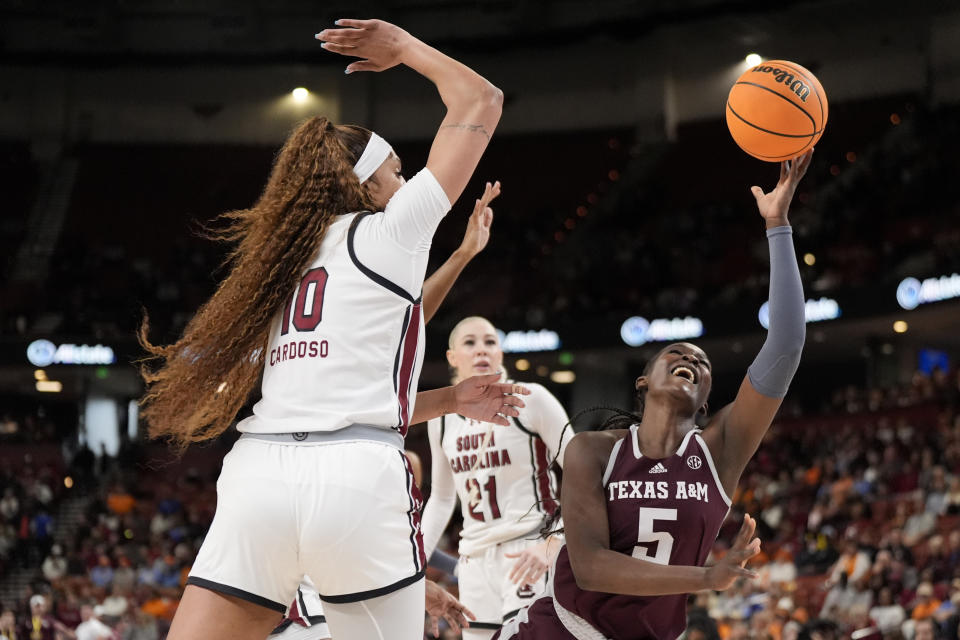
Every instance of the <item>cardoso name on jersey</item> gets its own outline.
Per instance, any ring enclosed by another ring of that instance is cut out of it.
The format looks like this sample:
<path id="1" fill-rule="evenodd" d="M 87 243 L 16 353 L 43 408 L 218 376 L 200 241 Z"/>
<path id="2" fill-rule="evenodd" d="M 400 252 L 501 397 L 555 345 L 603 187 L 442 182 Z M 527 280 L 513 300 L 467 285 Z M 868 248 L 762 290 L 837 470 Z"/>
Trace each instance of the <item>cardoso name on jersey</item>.
<path id="1" fill-rule="evenodd" d="M 289 360 L 308 358 L 326 358 L 329 353 L 329 345 L 327 340 L 303 340 L 278 346 L 270 351 L 269 365 L 274 366 L 279 363 Z"/>

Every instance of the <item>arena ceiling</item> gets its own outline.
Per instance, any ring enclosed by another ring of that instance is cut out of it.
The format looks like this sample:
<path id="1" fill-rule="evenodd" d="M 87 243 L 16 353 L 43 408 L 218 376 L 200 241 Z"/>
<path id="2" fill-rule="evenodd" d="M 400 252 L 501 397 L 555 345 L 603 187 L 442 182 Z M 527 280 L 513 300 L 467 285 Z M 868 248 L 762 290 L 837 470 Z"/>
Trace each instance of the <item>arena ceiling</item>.
<path id="1" fill-rule="evenodd" d="M 905 13 L 903 3 L 890 0 L 783 0 L 777 3 L 740 0 L 588 0 L 486 0 L 370 0 L 325 2 L 321 0 L 110 0 L 38 2 L 34 0 L 0 0 L 0 61 L 22 64 L 118 64 L 142 62 L 175 62 L 189 56 L 218 61 L 263 62 L 275 59 L 325 60 L 321 53 L 303 33 L 331 24 L 338 17 L 379 17 L 399 23 L 425 40 L 462 51 L 561 46 L 569 42 L 595 39 L 634 40 L 667 27 L 685 26 L 685 36 L 747 45 L 787 26 L 796 34 L 828 35 L 832 24 L 872 24 L 893 29 L 912 21 L 924 21 L 956 5 L 948 0 L 915 0 Z"/>

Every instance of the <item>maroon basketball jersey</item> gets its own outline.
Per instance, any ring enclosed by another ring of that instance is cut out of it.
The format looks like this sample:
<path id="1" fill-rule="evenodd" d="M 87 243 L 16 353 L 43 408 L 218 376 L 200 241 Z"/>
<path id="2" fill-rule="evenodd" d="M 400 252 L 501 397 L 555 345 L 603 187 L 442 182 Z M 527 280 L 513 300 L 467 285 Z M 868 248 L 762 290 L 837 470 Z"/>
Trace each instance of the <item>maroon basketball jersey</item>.
<path id="1" fill-rule="evenodd" d="M 611 550 L 653 562 L 672 565 L 703 566 L 729 509 L 730 501 L 720 483 L 710 453 L 697 428 L 687 433 L 675 454 L 660 460 L 644 457 L 639 451 L 635 424 L 626 436 L 614 445 L 603 480 L 607 505 Z M 577 588 L 565 546 L 557 557 L 554 579 L 554 590 L 557 615 L 576 638 L 596 637 L 596 631 L 614 640 L 674 640 L 684 631 L 686 624 L 686 595 L 638 597 L 582 590 Z"/>

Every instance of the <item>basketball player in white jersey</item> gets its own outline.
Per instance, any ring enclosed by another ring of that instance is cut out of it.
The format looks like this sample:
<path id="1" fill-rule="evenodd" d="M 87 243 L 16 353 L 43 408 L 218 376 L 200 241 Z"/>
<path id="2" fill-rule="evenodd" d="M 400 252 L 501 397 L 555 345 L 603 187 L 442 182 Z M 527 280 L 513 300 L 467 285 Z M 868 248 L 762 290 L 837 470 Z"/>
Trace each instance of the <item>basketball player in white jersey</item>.
<path id="1" fill-rule="evenodd" d="M 562 543 L 555 535 L 545 541 L 538 539 L 540 529 L 557 506 L 556 479 L 549 466 L 555 458 L 561 465 L 565 447 L 574 435 L 563 407 L 549 391 L 537 384 L 526 384 L 531 391 L 518 415 L 505 428 L 452 413 L 432 420 L 427 424 L 432 456 L 431 494 L 423 515 L 424 543 L 428 553 L 433 551 L 447 525 L 459 497 L 464 522 L 459 545 L 460 560 L 458 567 L 460 599 L 477 617 L 463 633 L 465 640 L 481 640 L 491 637 L 504 621 L 541 595 L 547 584 L 547 568 Z M 495 328 L 483 317 L 468 317 L 457 324 L 450 335 L 447 356 L 456 380 L 503 371 L 503 355 Z"/>
<path id="2" fill-rule="evenodd" d="M 144 323 L 141 342 L 157 361 L 143 371 L 148 386 L 142 409 L 153 437 L 169 438 L 181 447 L 217 436 L 230 426 L 262 374 L 262 397 L 251 416 L 237 425 L 243 435 L 223 461 L 215 517 L 195 562 L 168 636 L 172 640 L 263 640 L 292 600 L 303 575 L 312 576 L 333 637 L 414 640 L 423 636 L 424 555 L 419 527 L 420 497 L 401 447 L 408 425 L 453 412 L 506 425 L 522 404 L 523 386 L 500 383 L 498 375 L 475 377 L 448 388 L 416 393 L 423 350 L 421 294 L 429 249 L 436 227 L 466 186 L 499 120 L 503 93 L 478 74 L 391 24 L 377 20 L 341 20 L 316 36 L 328 51 L 357 58 L 346 71 L 381 71 L 403 63 L 434 83 L 447 110 L 431 148 L 426 167 L 405 184 L 398 159 L 384 139 L 364 129 L 313 117 L 293 132 L 278 155 L 264 192 L 252 208 L 226 214 L 221 238 L 232 244 L 229 273 L 171 346 L 151 345 Z"/>
<path id="3" fill-rule="evenodd" d="M 500 183 L 487 183 L 482 197 L 477 199 L 460 246 L 424 283 L 424 325 L 431 319 L 465 266 L 484 249 L 488 241 L 493 217 L 493 210 L 487 205 L 500 194 Z M 331 636 L 324 614 L 321 600 L 309 576 L 304 576 L 284 619 L 271 633 L 270 640 L 330 640 Z M 435 637 L 439 637 L 439 619 L 444 618 L 449 626 L 457 631 L 470 624 L 466 616 L 474 617 L 470 611 L 438 585 L 427 580 L 427 611 L 431 619 L 431 629 Z M 417 486 L 422 487 L 422 463 L 418 455 L 411 451 L 405 451 Z M 455 565 L 456 560 L 445 556 L 443 564 Z M 441 550 L 432 554 L 447 556 Z M 429 556 L 431 566 L 435 566 L 433 557 Z M 449 573 L 453 573 L 453 567 L 445 568 Z"/>

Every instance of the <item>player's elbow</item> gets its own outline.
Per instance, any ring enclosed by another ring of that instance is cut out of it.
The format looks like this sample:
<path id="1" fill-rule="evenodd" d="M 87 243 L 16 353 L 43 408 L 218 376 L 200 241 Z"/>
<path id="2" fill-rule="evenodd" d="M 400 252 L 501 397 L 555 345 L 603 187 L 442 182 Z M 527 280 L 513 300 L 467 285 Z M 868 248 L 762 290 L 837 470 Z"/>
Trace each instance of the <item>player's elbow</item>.
<path id="1" fill-rule="evenodd" d="M 601 571 L 597 570 L 598 563 L 592 554 L 579 554 L 569 553 L 571 568 L 578 588 L 589 591 L 603 591 L 601 580 Z M 580 560 L 576 559 L 576 555 L 581 555 Z M 586 558 L 582 557 L 584 555 L 588 556 Z"/>
<path id="2" fill-rule="evenodd" d="M 501 117 L 504 100 L 504 95 L 501 89 L 500 89 L 488 81 L 484 81 L 484 86 L 481 90 L 479 97 L 479 103 L 483 105 L 485 112 L 498 120 Z"/>

